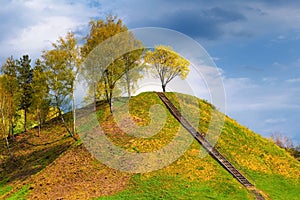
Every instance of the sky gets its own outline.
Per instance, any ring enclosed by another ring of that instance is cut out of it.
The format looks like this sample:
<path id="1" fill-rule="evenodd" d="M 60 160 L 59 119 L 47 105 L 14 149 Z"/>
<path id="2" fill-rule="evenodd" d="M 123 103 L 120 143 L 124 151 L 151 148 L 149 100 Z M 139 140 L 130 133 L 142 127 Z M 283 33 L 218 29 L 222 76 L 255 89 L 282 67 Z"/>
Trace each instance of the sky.
<path id="1" fill-rule="evenodd" d="M 217 67 L 221 70 L 226 96 L 226 114 L 235 119 L 242 124 L 266 137 L 276 132 L 289 136 L 294 142 L 300 144 L 300 123 L 298 122 L 300 113 L 300 0 L 254 0 L 250 1 L 226 0 L 213 0 L 209 1 L 199 0 L 104 0 L 63 0 L 59 1 L 49 0 L 2 0 L 0 10 L 0 63 L 4 63 L 6 58 L 12 55 L 16 58 L 20 58 L 23 54 L 29 54 L 33 60 L 40 56 L 42 50 L 50 48 L 52 43 L 69 31 L 74 32 L 78 38 L 84 37 L 88 32 L 88 23 L 90 19 L 105 18 L 107 14 L 118 15 L 130 29 L 145 27 L 161 27 L 178 31 L 197 41 L 208 53 L 213 59 Z"/>

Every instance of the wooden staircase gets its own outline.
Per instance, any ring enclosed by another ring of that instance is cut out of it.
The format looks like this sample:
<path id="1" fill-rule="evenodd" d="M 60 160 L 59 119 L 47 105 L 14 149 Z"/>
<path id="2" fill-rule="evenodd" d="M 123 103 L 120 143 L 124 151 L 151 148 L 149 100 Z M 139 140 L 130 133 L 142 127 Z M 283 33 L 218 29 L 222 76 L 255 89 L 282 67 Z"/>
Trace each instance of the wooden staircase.
<path id="1" fill-rule="evenodd" d="M 166 97 L 164 93 L 158 92 L 156 92 L 159 97 L 163 102 L 169 110 L 170 112 L 181 124 L 203 147 L 218 163 L 220 163 L 223 168 L 224 168 L 245 187 L 255 196 L 256 200 L 264 200 L 269 198 L 265 198 L 261 191 L 257 190 L 253 184 L 240 172 L 211 144 L 210 143 L 204 136 L 207 134 L 203 133 L 200 133 L 194 128 L 191 125 L 181 114 L 171 101 Z"/>
<path id="2" fill-rule="evenodd" d="M 186 130 L 190 132 L 190 133 L 207 151 L 212 157 L 216 160 L 230 173 L 243 185 L 247 188 L 249 188 L 255 186 L 251 183 L 250 183 L 248 179 L 231 164 L 218 150 L 211 145 L 209 141 L 207 141 L 203 135 L 206 135 L 204 134 L 200 134 L 196 129 L 191 126 L 189 122 L 185 119 L 173 104 L 165 95 L 164 93 L 158 92 L 157 93 L 157 94 L 167 107 L 170 111 L 173 116 L 179 121 Z"/>

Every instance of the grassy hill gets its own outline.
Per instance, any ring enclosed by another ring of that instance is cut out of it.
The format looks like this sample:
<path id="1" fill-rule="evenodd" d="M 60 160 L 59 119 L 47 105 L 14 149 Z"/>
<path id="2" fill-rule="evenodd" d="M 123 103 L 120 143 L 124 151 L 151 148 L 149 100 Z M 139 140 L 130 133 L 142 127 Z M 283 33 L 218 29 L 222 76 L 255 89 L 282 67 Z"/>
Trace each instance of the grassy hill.
<path id="1" fill-rule="evenodd" d="M 33 129 L 29 133 L 17 135 L 17 142 L 13 143 L 12 148 L 15 157 L 15 161 L 10 160 L 6 150 L 1 145 L 0 166 L 0 198 L 19 199 L 87 199 L 93 198 L 100 199 L 254 199 L 253 195 L 246 189 L 212 158 L 206 154 L 200 145 L 195 141 L 191 144 L 181 157 L 171 164 L 159 170 L 142 173 L 134 173 L 124 172 L 108 167 L 97 160 L 86 149 L 81 141 L 74 143 L 72 139 L 67 136 L 59 121 L 53 121 L 44 127 L 41 136 L 37 138 L 37 130 Z M 300 199 L 299 193 L 300 189 L 300 163 L 286 152 L 267 139 L 255 133 L 226 116 L 217 112 L 213 106 L 206 102 L 187 95 L 167 93 L 167 95 L 177 107 L 180 107 L 192 123 L 197 126 L 199 131 L 207 131 L 212 116 L 221 118 L 225 117 L 224 125 L 216 144 L 217 149 L 243 173 L 255 186 L 271 199 Z M 140 153 L 157 151 L 167 145 L 175 138 L 180 126 L 176 120 L 166 109 L 156 94 L 149 92 L 133 97 L 127 106 L 125 99 L 119 99 L 115 101 L 115 112 L 119 113 L 128 106 L 131 114 L 130 118 L 141 126 L 146 126 L 152 123 L 153 127 L 163 127 L 154 131 L 156 134 L 148 138 L 140 138 L 132 136 L 120 128 L 110 113 L 107 104 L 99 104 L 97 116 L 103 130 L 112 143 L 130 152 Z M 162 106 L 156 111 L 164 111 L 152 115 L 148 112 L 157 104 Z M 161 124 L 159 120 L 151 122 L 155 117 L 165 119 L 165 123 Z M 198 116 L 199 121 L 195 120 L 192 116 Z"/>

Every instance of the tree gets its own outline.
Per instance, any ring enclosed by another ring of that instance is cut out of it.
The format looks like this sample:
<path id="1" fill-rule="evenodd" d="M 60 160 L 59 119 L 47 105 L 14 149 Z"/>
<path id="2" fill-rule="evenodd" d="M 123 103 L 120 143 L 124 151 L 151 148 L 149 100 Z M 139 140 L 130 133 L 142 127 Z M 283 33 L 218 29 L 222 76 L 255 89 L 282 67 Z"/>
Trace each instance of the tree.
<path id="1" fill-rule="evenodd" d="M 106 17 L 106 21 L 105 21 L 101 19 L 96 21 L 97 20 L 90 20 L 89 24 L 91 28 L 90 29 L 89 35 L 88 35 L 84 38 L 85 42 L 81 49 L 81 54 L 83 59 L 86 59 L 91 51 L 96 47 L 102 42 L 111 37 L 121 32 L 127 31 L 128 29 L 127 27 L 122 24 L 122 20 L 120 19 L 117 20 L 117 18 L 118 17 L 110 15 Z"/>
<path id="2" fill-rule="evenodd" d="M 102 75 L 102 79 L 104 83 L 105 94 L 107 102 L 108 102 L 110 107 L 110 111 L 113 112 L 112 101 L 113 97 L 113 93 L 118 81 L 127 74 L 127 88 L 129 88 L 129 94 L 130 92 L 130 87 L 132 79 L 133 78 L 130 73 L 132 69 L 133 70 L 138 66 L 138 62 L 136 61 L 139 61 L 142 54 L 143 49 L 139 49 L 127 53 L 123 55 L 119 58 L 115 60 L 105 69 L 103 74 Z M 134 38 L 132 38 L 125 38 L 130 40 Z"/>
<path id="3" fill-rule="evenodd" d="M 183 58 L 170 47 L 166 46 L 156 46 L 153 52 L 150 50 L 146 52 L 146 54 L 144 58 L 146 63 L 153 65 L 155 70 L 154 71 L 161 82 L 163 91 L 164 93 L 166 90 L 166 85 L 177 76 L 181 77 L 182 79 L 186 78 L 189 72 L 189 65 L 190 65 L 189 61 Z"/>
<path id="4" fill-rule="evenodd" d="M 294 149 L 293 155 L 299 162 L 300 160 L 300 145 L 298 144 Z"/>
<path id="5" fill-rule="evenodd" d="M 7 115 L 9 126 L 8 134 L 8 138 L 12 137 L 13 141 L 14 139 L 14 135 L 15 119 L 17 116 L 17 108 L 19 104 L 19 99 L 17 73 L 17 63 L 13 58 L 12 56 L 8 58 L 7 59 L 4 65 L 2 66 L 1 71 L 3 75 L 2 80 L 2 86 L 6 93 L 7 94 L 6 98 L 7 104 L 6 102 L 7 108 Z"/>
<path id="6" fill-rule="evenodd" d="M 275 142 L 273 143 L 277 144 L 279 147 L 287 149 L 291 149 L 295 147 L 294 146 L 293 142 L 289 137 L 282 134 L 283 133 L 276 132 L 271 135 L 271 139 Z"/>
<path id="7" fill-rule="evenodd" d="M 32 101 L 32 107 L 36 114 L 36 117 L 38 121 L 38 135 L 40 135 L 41 128 L 43 123 L 46 119 L 49 110 L 49 106 L 50 102 L 48 97 L 49 91 L 49 87 L 47 83 L 47 75 L 45 72 L 46 68 L 45 67 L 42 63 L 40 59 L 37 59 L 33 72 L 32 88 L 33 92 Z"/>
<path id="8" fill-rule="evenodd" d="M 283 148 L 294 157 L 298 160 L 300 161 L 300 145 L 294 145 L 294 144 L 291 138 L 278 132 L 276 132 L 271 135 L 271 138 L 276 145 L 282 148 Z"/>
<path id="9" fill-rule="evenodd" d="M 81 49 L 81 54 L 83 59 L 87 59 L 91 52 L 100 44 L 107 39 L 121 32 L 128 31 L 127 27 L 123 25 L 121 19 L 116 20 L 118 17 L 108 16 L 105 21 L 101 19 L 97 21 L 93 20 L 90 21 L 90 31 L 89 35 L 85 37 L 86 42 L 84 44 Z M 94 110 L 96 110 L 96 106 L 97 96 L 102 96 L 97 94 L 97 88 L 100 77 L 104 70 L 103 70 L 101 65 L 102 61 L 96 58 L 94 59 L 88 59 L 88 62 L 85 62 L 85 66 L 83 71 L 82 71 L 85 78 L 88 82 L 91 87 L 92 87 L 93 95 Z"/>
<path id="10" fill-rule="evenodd" d="M 13 155 L 10 149 L 10 147 L 8 137 L 8 131 L 9 127 L 7 126 L 7 122 L 9 107 L 9 97 L 7 92 L 5 88 L 4 87 L 3 82 L 4 76 L 0 76 L 0 114 L 1 118 L 0 129 L 1 130 L 0 133 L 1 139 L 4 139 L 5 143 L 5 145 L 9 153 L 11 158 L 13 158 Z"/>
<path id="11" fill-rule="evenodd" d="M 143 78 L 142 72 L 145 66 L 140 64 L 139 59 L 140 59 L 142 54 L 143 54 L 144 49 L 142 48 L 143 49 L 138 49 L 129 53 L 128 53 L 123 56 L 123 60 L 125 61 L 124 66 L 124 72 L 125 72 L 122 78 L 120 85 L 123 86 L 124 90 L 127 94 L 128 98 L 131 98 L 132 93 L 135 89 L 139 79 Z"/>
<path id="12" fill-rule="evenodd" d="M 24 131 L 27 132 L 27 114 L 32 102 L 32 92 L 33 94 L 32 88 L 32 84 L 33 74 L 30 63 L 31 63 L 31 60 L 30 60 L 28 55 L 25 55 L 17 61 L 17 79 L 19 87 L 20 92 L 20 96 L 19 109 L 24 110 Z"/>
<path id="13" fill-rule="evenodd" d="M 94 110 L 96 110 L 96 106 L 97 96 L 102 96 L 96 94 L 97 90 L 98 82 L 103 82 L 103 84 L 99 84 L 104 87 L 104 95 L 110 107 L 112 113 L 112 103 L 113 93 L 118 81 L 122 78 L 124 74 L 129 72 L 132 69 L 137 66 L 137 62 L 141 57 L 143 50 L 141 43 L 137 40 L 135 38 L 133 34 L 127 31 L 127 27 L 123 25 L 121 20 L 116 20 L 116 17 L 108 16 L 106 20 L 92 21 L 90 23 L 91 27 L 90 34 L 86 37 L 86 41 L 81 50 L 83 59 L 86 59 L 83 74 L 85 78 L 93 88 L 94 104 Z M 132 50 L 129 52 L 125 50 Z"/>
<path id="14" fill-rule="evenodd" d="M 78 73 L 79 59 L 79 53 L 77 45 L 77 41 L 72 33 L 68 33 L 65 39 L 60 37 L 57 43 L 53 43 L 54 49 L 48 51 L 44 51 L 43 57 L 47 71 L 47 83 L 49 87 L 50 91 L 51 98 L 53 106 L 58 109 L 58 113 L 66 129 L 75 141 L 76 139 L 74 135 L 75 131 L 75 123 L 73 120 L 73 131 L 71 131 L 66 122 L 62 113 L 63 110 L 66 110 L 68 105 L 72 104 L 73 116 L 75 116 L 74 84 L 77 71 Z"/>

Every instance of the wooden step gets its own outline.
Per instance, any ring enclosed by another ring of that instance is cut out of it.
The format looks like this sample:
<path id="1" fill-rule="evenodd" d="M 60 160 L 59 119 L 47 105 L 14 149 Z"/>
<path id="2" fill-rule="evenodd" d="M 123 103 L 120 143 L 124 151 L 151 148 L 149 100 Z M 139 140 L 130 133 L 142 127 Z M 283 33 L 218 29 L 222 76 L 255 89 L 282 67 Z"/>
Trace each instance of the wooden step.
<path id="1" fill-rule="evenodd" d="M 212 157 L 216 160 L 230 173 L 243 185 L 248 188 L 253 186 L 244 175 L 237 170 L 218 150 L 205 139 L 204 135 L 206 135 L 206 133 L 201 134 L 193 127 L 191 125 L 181 114 L 170 100 L 166 97 L 164 93 L 158 92 L 157 93 L 157 94 L 169 110 L 170 112 L 182 125 L 199 143 L 201 145 L 205 148 Z"/>

